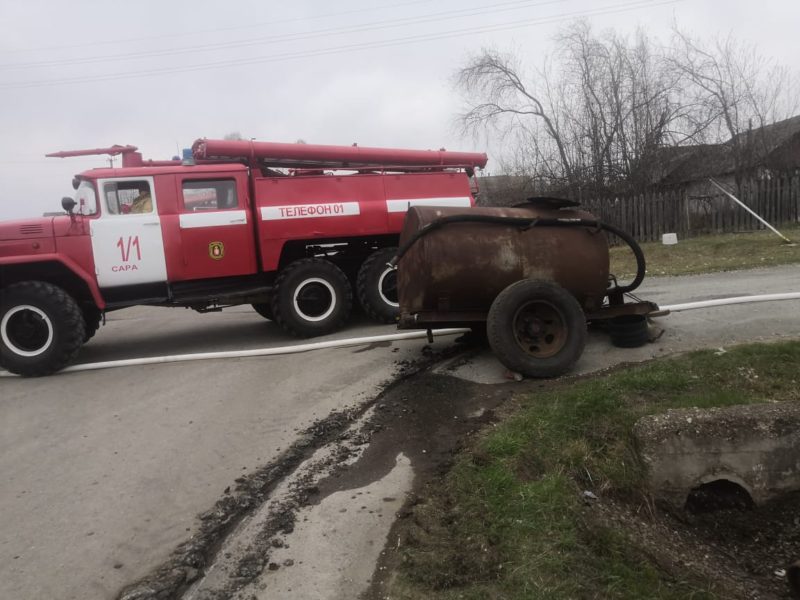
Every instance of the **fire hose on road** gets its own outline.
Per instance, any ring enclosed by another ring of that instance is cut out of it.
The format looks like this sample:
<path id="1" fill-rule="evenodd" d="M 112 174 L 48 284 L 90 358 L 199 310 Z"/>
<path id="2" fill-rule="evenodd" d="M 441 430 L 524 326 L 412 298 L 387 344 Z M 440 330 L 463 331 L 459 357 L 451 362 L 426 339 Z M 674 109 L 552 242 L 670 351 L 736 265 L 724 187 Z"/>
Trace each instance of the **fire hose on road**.
<path id="1" fill-rule="evenodd" d="M 122 367 L 217 359 L 286 355 L 316 350 L 357 346 L 385 342 L 425 338 L 429 335 L 424 331 L 409 332 L 363 337 L 341 339 L 279 347 L 261 348 L 246 350 L 210 352 L 148 357 L 72 365 L 59 372 L 68 373 Z M 441 329 L 432 331 L 432 336 L 437 337 L 462 334 L 471 330 L 465 329 Z M 0 371 L 0 377 L 16 377 L 18 376 L 5 371 Z"/>
<path id="2" fill-rule="evenodd" d="M 324 349 L 351 347 L 383 342 L 417 339 L 429 337 L 426 331 L 407 332 L 365 337 L 349 338 L 278 347 L 246 350 L 195 353 L 127 359 L 74 365 L 63 370 L 64 373 L 77 372 L 121 367 L 138 366 L 202 360 L 286 355 Z M 665 316 L 673 312 L 712 308 L 733 305 L 766 302 L 800 300 L 800 292 L 780 293 L 733 297 L 682 303 L 661 306 L 659 311 L 651 316 Z M 433 329 L 432 336 L 439 337 L 457 335 L 469 332 L 469 328 Z M 16 375 L 0 370 L 0 377 L 16 377 Z"/>
<path id="3" fill-rule="evenodd" d="M 658 314 L 652 316 L 661 316 L 662 312 L 665 315 L 671 312 L 680 312 L 688 310 L 708 308 L 731 305 L 774 301 L 795 300 L 800 299 L 800 292 L 790 292 L 786 293 L 781 293 L 746 296 L 740 296 L 692 302 L 662 306 Z"/>

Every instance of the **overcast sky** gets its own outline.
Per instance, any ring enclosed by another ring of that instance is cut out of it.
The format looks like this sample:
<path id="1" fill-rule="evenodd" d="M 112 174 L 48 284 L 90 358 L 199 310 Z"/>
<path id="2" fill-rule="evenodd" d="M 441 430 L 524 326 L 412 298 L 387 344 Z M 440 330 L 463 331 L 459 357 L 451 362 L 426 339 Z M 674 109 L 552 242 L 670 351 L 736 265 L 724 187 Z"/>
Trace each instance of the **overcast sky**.
<path id="1" fill-rule="evenodd" d="M 497 155 L 488 143 L 460 137 L 453 122 L 463 103 L 452 87 L 452 73 L 483 46 L 515 51 L 534 65 L 552 49 L 551 37 L 570 20 L 583 15 L 599 30 L 613 27 L 628 34 L 641 25 L 654 37 L 666 40 L 672 19 L 701 37 L 731 32 L 796 70 L 800 67 L 800 0 L 515 0 L 486 1 L 472 0 L 360 0 L 275 2 L 252 0 L 232 2 L 149 0 L 122 3 L 105 0 L 0 0 L 0 173 L 2 177 L 0 219 L 34 216 L 60 208 L 60 197 L 71 194 L 71 175 L 104 163 L 102 158 L 44 159 L 45 152 L 123 144 L 136 144 L 147 158 L 169 158 L 198 137 L 219 137 L 234 131 L 260 140 L 422 148 L 441 148 L 485 151 Z"/>

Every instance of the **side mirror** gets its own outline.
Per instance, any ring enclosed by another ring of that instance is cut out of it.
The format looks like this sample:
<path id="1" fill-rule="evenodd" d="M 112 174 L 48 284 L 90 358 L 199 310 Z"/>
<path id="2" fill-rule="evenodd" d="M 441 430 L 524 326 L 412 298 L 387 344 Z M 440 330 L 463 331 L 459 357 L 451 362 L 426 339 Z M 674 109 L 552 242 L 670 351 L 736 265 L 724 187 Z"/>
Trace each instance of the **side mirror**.
<path id="1" fill-rule="evenodd" d="M 63 197 L 61 203 L 62 207 L 67 213 L 71 214 L 77 204 L 73 198 L 69 197 Z"/>

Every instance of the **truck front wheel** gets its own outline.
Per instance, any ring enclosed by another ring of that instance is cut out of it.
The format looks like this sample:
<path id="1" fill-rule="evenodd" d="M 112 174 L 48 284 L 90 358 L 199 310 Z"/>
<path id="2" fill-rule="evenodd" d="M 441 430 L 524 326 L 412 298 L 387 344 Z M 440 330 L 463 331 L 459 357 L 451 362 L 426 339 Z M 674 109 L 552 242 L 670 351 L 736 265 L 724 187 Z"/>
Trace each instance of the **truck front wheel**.
<path id="1" fill-rule="evenodd" d="M 374 320 L 385 323 L 395 323 L 399 315 L 399 307 L 397 291 L 397 285 L 396 268 L 389 267 L 387 263 L 396 255 L 396 248 L 385 248 L 376 251 L 366 259 L 359 270 L 357 281 L 357 288 L 359 301 L 365 312 Z"/>
<path id="2" fill-rule="evenodd" d="M 99 328 L 103 319 L 103 315 L 101 311 L 95 307 L 90 307 L 85 309 L 84 307 L 83 314 L 85 325 L 85 330 L 84 343 L 86 343 L 95 335 Z"/>
<path id="3" fill-rule="evenodd" d="M 61 369 L 73 359 L 86 338 L 86 326 L 81 309 L 72 297 L 61 288 L 45 282 L 30 281 L 13 284 L 0 291 L 0 365 L 11 372 L 24 376 L 40 376 L 50 374 Z"/>
<path id="4" fill-rule="evenodd" d="M 272 303 L 272 312 L 276 321 L 285 331 L 300 337 L 309 337 L 327 334 L 340 328 L 348 318 L 352 307 L 352 292 L 348 278 L 340 268 L 325 259 L 310 258 L 296 261 L 287 266 L 278 277 Z"/>

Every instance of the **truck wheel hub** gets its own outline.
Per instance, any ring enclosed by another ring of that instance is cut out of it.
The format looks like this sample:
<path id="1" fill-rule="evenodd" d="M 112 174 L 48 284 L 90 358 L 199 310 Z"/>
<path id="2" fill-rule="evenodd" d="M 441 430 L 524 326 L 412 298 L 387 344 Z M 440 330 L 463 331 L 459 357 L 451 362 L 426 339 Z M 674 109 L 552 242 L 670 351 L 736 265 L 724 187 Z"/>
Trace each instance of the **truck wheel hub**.
<path id="1" fill-rule="evenodd" d="M 396 269 L 392 268 L 387 268 L 380 276 L 378 284 L 379 293 L 382 300 L 387 304 L 394 307 L 399 307 L 397 288 L 397 276 Z"/>
<path id="2" fill-rule="evenodd" d="M 293 301 L 295 310 L 300 317 L 309 321 L 320 321 L 330 316 L 336 306 L 337 295 L 333 287 L 327 280 L 320 278 L 309 278 L 300 283 L 295 290 Z"/>
<path id="3" fill-rule="evenodd" d="M 46 313 L 37 307 L 26 305 L 21 305 L 12 308 L 5 314 L 0 322 L 0 335 L 5 346 L 17 355 L 29 357 L 40 355 L 48 349 L 52 342 L 54 333 L 52 323 Z"/>

